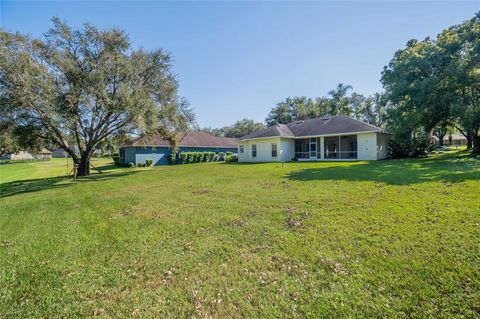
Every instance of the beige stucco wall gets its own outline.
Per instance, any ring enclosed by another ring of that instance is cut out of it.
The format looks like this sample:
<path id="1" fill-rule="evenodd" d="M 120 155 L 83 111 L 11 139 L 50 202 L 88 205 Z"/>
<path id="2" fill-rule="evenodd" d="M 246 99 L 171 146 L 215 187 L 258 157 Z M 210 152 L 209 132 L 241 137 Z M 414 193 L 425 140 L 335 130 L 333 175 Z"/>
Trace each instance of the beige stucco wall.
<path id="1" fill-rule="evenodd" d="M 277 138 L 272 138 L 258 139 L 246 141 L 240 141 L 239 144 L 244 146 L 244 153 L 242 154 L 238 151 L 238 156 L 239 162 L 270 162 L 291 161 L 294 156 L 294 139 L 286 139 L 275 137 Z M 271 157 L 272 146 L 272 142 L 277 144 L 277 157 Z M 252 147 L 253 143 L 257 145 L 257 157 L 254 158 L 251 156 L 252 152 Z"/>
<path id="2" fill-rule="evenodd" d="M 239 162 L 277 162 L 281 161 L 286 162 L 293 160 L 295 154 L 294 139 L 281 138 L 275 137 L 277 138 L 254 139 L 256 140 L 242 141 L 238 144 L 244 146 L 244 153 L 239 155 Z M 390 135 L 381 133 L 372 132 L 368 133 L 357 133 L 357 142 L 358 160 L 374 160 L 386 158 L 387 152 L 388 142 Z M 271 143 L 277 143 L 278 155 L 275 159 L 271 157 Z M 251 155 L 251 144 L 257 144 L 257 157 L 252 159 Z M 323 138 L 321 138 L 321 155 L 324 151 L 324 145 Z"/>
<path id="3" fill-rule="evenodd" d="M 359 160 L 377 160 L 377 133 L 358 133 L 357 136 L 358 159 Z"/>
<path id="4" fill-rule="evenodd" d="M 377 159 L 383 159 L 387 158 L 388 154 L 388 143 L 391 136 L 392 135 L 381 133 L 377 133 Z"/>

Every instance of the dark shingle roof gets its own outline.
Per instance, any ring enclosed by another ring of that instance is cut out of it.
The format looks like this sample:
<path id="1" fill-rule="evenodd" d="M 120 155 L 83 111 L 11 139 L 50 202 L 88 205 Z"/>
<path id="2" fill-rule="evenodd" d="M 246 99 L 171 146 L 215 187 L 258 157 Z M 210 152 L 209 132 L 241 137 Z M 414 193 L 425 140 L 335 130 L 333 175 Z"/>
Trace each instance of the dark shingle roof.
<path id="1" fill-rule="evenodd" d="M 40 154 L 52 154 L 52 152 L 45 148 L 43 148 L 37 153 Z"/>
<path id="2" fill-rule="evenodd" d="M 183 147 L 237 147 L 237 139 L 231 138 L 219 137 L 203 132 L 181 132 L 177 134 L 178 146 Z M 136 139 L 129 145 L 124 146 L 164 146 L 169 147 L 170 145 L 168 141 L 164 140 L 161 136 L 157 135 L 158 136 L 146 137 L 140 137 Z"/>
<path id="3" fill-rule="evenodd" d="M 334 116 L 329 118 L 317 118 L 300 121 L 296 121 L 288 124 L 279 124 L 250 134 L 241 138 L 241 140 L 246 140 L 256 138 L 279 137 L 294 137 L 313 136 L 333 134 L 351 133 L 370 132 L 374 131 L 379 132 L 384 132 L 383 129 L 354 119 L 346 116 Z"/>
<path id="4" fill-rule="evenodd" d="M 241 138 L 242 140 L 245 139 L 257 138 L 268 137 L 296 137 L 288 127 L 287 125 L 283 124 L 277 124 L 279 125 L 272 126 L 253 133 L 252 133 Z"/>

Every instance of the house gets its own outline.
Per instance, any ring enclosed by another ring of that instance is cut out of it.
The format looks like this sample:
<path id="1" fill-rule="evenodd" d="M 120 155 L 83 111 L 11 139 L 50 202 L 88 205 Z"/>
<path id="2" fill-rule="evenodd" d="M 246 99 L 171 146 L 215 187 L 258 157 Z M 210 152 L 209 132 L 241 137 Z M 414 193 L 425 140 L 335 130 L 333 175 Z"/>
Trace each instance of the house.
<path id="1" fill-rule="evenodd" d="M 127 163 L 131 162 L 135 164 L 144 163 L 149 159 L 153 160 L 154 165 L 162 165 L 169 164 L 169 156 L 171 153 L 171 147 L 168 141 L 164 140 L 161 136 L 156 136 L 152 137 L 143 137 L 135 139 L 131 144 L 120 147 L 119 152 L 120 162 Z M 177 134 L 179 152 L 228 152 L 237 153 L 237 140 L 232 138 L 217 137 L 204 132 L 182 132 Z"/>
<path id="2" fill-rule="evenodd" d="M 6 160 L 30 160 L 34 159 L 34 156 L 30 153 L 26 151 L 17 151 L 19 152 L 11 153 L 7 154 L 1 157 L 1 159 Z"/>
<path id="3" fill-rule="evenodd" d="M 52 156 L 54 158 L 67 158 L 72 157 L 62 148 L 58 148 L 54 150 L 53 149 Z M 79 149 L 77 145 L 72 145 L 70 148 L 74 153 L 78 155 L 80 154 Z"/>
<path id="4" fill-rule="evenodd" d="M 31 153 L 26 151 L 19 151 L 15 153 L 11 153 L 3 156 L 0 159 L 9 160 L 29 160 L 40 159 L 44 160 L 53 158 L 52 157 L 52 152 L 44 148 L 42 148 L 38 153 L 34 154 Z"/>
<path id="5" fill-rule="evenodd" d="M 337 160 L 379 160 L 387 157 L 387 149 L 390 133 L 381 128 L 344 116 L 334 116 L 329 118 L 317 118 L 294 122 L 287 124 L 279 124 L 253 133 L 243 137 L 238 141 L 239 145 L 238 156 L 239 162 L 283 162 L 295 160 L 302 161 Z"/>
<path id="6" fill-rule="evenodd" d="M 453 134 L 445 136 L 444 141 L 444 145 L 455 146 L 465 146 L 467 145 L 467 141 L 466 137 L 460 134 Z"/>
<path id="7" fill-rule="evenodd" d="M 52 158 L 52 155 L 53 153 L 47 149 L 43 148 L 35 155 L 36 160 L 37 159 L 47 160 Z"/>

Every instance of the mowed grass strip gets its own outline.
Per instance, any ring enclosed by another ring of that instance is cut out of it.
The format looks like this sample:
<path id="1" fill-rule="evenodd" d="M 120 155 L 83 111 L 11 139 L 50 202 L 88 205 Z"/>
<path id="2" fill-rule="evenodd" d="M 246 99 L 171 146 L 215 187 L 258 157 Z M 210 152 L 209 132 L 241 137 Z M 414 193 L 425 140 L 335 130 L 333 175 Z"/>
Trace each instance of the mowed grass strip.
<path id="1" fill-rule="evenodd" d="M 211 163 L 133 169 L 113 167 L 107 159 L 93 162 L 105 172 L 75 181 L 66 177 L 66 160 L 0 165 L 0 317 L 11 318 L 44 317 L 118 317 L 311 318 L 351 317 L 356 318 L 388 317 L 407 318 L 475 318 L 480 316 L 480 162 L 462 151 L 423 159 L 360 162 L 233 164 Z"/>

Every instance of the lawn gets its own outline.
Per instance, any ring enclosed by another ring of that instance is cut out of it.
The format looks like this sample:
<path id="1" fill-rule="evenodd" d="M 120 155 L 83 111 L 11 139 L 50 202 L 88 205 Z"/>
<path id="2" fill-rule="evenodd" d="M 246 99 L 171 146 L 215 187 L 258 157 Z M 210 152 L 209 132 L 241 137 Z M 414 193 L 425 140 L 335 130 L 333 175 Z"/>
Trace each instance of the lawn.
<path id="1" fill-rule="evenodd" d="M 380 318 L 480 318 L 480 160 L 470 157 L 464 152 L 451 153 L 423 159 L 344 163 L 229 164 L 208 163 L 132 169 L 113 167 L 107 159 L 94 162 L 105 171 L 75 182 L 64 176 L 67 170 L 65 160 L 0 165 L 0 318 L 57 317 L 73 317 L 244 318 Z"/>

